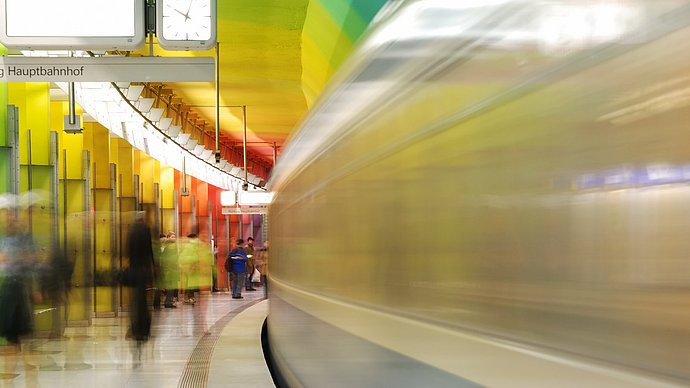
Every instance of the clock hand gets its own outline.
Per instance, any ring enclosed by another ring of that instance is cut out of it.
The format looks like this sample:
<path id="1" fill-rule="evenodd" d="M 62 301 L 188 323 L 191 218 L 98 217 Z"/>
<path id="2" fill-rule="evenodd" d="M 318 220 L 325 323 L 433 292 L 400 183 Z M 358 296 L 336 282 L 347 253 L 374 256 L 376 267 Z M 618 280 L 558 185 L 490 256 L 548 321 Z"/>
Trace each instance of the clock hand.
<path id="1" fill-rule="evenodd" d="M 175 11 L 181 15 L 185 17 L 185 21 L 190 18 L 189 17 L 189 16 L 176 9 L 173 10 Z"/>
<path id="2" fill-rule="evenodd" d="M 194 1 L 195 0 L 190 0 L 189 6 L 187 12 L 185 16 L 186 16 L 186 17 L 185 21 L 186 20 L 190 19 L 189 14 L 190 10 L 191 12 L 192 5 Z"/>

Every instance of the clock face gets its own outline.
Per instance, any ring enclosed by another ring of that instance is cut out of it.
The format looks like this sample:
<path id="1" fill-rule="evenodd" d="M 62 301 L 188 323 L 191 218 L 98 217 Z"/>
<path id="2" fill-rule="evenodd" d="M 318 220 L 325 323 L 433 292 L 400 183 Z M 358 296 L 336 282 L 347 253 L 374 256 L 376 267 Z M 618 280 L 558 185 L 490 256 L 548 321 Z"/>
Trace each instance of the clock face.
<path id="1" fill-rule="evenodd" d="M 157 6 L 158 20 L 157 33 L 160 43 L 164 47 L 207 48 L 215 43 L 215 0 L 158 0 Z"/>

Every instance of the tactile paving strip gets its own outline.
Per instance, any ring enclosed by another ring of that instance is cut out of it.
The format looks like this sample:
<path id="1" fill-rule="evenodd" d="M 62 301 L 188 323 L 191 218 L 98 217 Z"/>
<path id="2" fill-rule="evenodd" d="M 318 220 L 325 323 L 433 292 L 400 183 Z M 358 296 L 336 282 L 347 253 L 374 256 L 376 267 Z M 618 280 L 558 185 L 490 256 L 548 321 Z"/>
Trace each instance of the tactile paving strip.
<path id="1" fill-rule="evenodd" d="M 186 364 L 177 388 L 206 388 L 208 381 L 208 376 L 212 353 L 219 337 L 225 327 L 236 315 L 250 307 L 264 300 L 265 299 L 258 299 L 248 303 L 237 309 L 230 312 L 217 321 L 202 338 L 198 342 Z"/>

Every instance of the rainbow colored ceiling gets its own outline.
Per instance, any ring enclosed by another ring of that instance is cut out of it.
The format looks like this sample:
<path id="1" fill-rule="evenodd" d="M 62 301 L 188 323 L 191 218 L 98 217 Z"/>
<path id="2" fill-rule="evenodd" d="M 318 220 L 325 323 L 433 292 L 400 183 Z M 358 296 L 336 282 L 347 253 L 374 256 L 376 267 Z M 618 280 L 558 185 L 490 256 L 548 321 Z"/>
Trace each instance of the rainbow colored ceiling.
<path id="1" fill-rule="evenodd" d="M 218 40 L 220 44 L 221 104 L 226 106 L 221 113 L 221 130 L 230 142 L 240 142 L 242 137 L 242 109 L 228 106 L 247 105 L 248 148 L 252 154 L 272 162 L 273 144 L 280 148 L 314 102 L 329 80 L 351 52 L 370 22 L 387 0 L 218 0 Z M 172 85 L 177 95 L 208 121 L 215 122 L 215 85 L 208 83 L 181 83 Z M 199 55 L 214 55 L 212 50 Z M 156 53 L 164 55 L 180 55 L 177 53 Z"/>

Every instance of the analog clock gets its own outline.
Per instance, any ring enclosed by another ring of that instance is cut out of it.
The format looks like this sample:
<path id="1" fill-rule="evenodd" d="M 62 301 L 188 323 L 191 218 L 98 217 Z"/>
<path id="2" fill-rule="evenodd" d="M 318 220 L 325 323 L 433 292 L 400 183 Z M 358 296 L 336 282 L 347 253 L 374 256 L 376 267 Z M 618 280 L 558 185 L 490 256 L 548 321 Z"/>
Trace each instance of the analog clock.
<path id="1" fill-rule="evenodd" d="M 206 50 L 212 48 L 216 41 L 216 0 L 158 0 L 156 5 L 157 13 L 157 36 L 159 43 L 164 49 L 175 50 Z"/>

